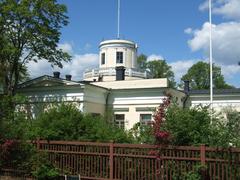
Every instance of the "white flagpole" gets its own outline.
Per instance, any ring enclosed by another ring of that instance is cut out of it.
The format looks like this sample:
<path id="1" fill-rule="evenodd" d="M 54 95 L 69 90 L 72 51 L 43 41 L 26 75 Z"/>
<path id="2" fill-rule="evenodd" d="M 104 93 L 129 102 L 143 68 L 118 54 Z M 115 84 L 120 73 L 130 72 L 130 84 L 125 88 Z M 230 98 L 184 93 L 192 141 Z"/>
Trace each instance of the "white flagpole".
<path id="1" fill-rule="evenodd" d="M 118 0 L 118 23 L 117 34 L 117 38 L 120 39 L 120 7 L 121 3 L 120 5 L 120 0 Z"/>
<path id="2" fill-rule="evenodd" d="M 213 109 L 213 60 L 212 45 L 212 0 L 209 0 L 209 22 L 210 26 L 209 37 L 209 55 L 210 71 L 210 107 L 212 111 Z"/>

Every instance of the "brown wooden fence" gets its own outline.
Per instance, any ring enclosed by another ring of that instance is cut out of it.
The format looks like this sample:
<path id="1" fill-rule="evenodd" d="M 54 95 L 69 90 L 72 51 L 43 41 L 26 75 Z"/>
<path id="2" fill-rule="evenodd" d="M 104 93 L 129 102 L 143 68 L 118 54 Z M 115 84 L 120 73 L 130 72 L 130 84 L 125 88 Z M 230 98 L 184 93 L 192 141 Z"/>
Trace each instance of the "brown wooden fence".
<path id="1" fill-rule="evenodd" d="M 240 149 L 234 148 L 224 149 L 207 147 L 203 145 L 199 147 L 186 147 L 182 146 L 174 147 L 162 147 L 151 145 L 120 144 L 108 143 L 75 142 L 62 141 L 37 141 L 35 143 L 38 149 L 48 153 L 50 161 L 56 165 L 61 170 L 63 174 L 68 173 L 74 175 L 80 175 L 81 179 L 110 180 L 155 180 L 164 179 L 168 180 L 181 178 L 187 173 L 197 168 L 197 166 L 202 165 L 206 167 L 206 171 L 209 179 L 224 180 L 230 179 L 235 180 L 240 179 Z"/>

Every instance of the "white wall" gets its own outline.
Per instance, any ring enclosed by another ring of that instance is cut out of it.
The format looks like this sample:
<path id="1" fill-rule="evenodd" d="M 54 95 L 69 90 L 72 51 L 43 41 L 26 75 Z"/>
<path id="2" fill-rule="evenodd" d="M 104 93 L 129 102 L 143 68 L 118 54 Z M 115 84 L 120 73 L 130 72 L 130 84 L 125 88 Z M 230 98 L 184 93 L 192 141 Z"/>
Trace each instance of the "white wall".
<path id="1" fill-rule="evenodd" d="M 157 88 L 159 89 L 151 89 L 119 90 L 113 90 L 109 97 L 109 99 L 108 104 L 112 106 L 112 108 L 115 114 L 124 114 L 125 116 L 125 129 L 130 129 L 132 128 L 134 124 L 138 123 L 140 120 L 140 114 L 152 114 L 156 108 L 157 107 L 163 102 L 163 98 L 166 98 L 165 93 L 166 89 L 162 88 Z M 178 99 L 181 99 L 183 96 L 182 92 L 178 94 Z"/>
<path id="2" fill-rule="evenodd" d="M 127 68 L 137 68 L 137 49 L 135 43 L 131 42 L 132 41 L 120 40 L 111 40 L 109 41 L 105 41 L 101 42 L 100 46 L 99 57 L 99 64 L 100 68 L 104 68 L 120 66 L 124 66 Z M 119 51 L 123 52 L 123 63 L 116 63 L 116 52 Z M 104 53 L 105 53 L 105 64 L 101 64 L 101 54 Z"/>

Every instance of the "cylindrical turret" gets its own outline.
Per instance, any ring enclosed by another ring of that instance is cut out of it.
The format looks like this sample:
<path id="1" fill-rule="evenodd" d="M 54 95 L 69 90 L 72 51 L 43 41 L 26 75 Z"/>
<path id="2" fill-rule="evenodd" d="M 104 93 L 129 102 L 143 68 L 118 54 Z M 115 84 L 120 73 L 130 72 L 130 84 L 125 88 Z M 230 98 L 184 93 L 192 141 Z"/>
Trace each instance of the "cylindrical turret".
<path id="1" fill-rule="evenodd" d="M 152 78 L 151 74 L 147 71 L 139 70 L 137 67 L 137 44 L 131 41 L 127 40 L 117 39 L 113 39 L 115 40 L 106 40 L 101 42 L 99 46 L 99 68 L 94 69 L 85 71 L 84 74 L 84 80 L 91 81 L 95 80 L 96 81 L 112 81 L 119 80 L 120 75 L 121 73 L 121 80 L 130 80 L 139 79 Z M 118 71 L 118 75 L 117 73 L 118 67 L 120 67 L 125 70 L 123 71 Z"/>
<path id="2" fill-rule="evenodd" d="M 137 46 L 134 42 L 126 40 L 108 40 L 101 42 L 99 48 L 100 49 L 99 56 L 99 68 L 108 68 L 112 67 L 123 66 L 126 68 L 137 68 Z"/>

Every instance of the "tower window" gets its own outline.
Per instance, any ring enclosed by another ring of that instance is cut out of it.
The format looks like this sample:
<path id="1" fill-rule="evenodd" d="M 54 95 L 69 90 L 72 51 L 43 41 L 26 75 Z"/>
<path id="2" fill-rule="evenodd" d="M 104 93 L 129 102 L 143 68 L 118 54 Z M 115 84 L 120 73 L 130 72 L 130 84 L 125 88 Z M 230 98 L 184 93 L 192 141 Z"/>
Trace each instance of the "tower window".
<path id="1" fill-rule="evenodd" d="M 123 52 L 116 52 L 116 63 L 123 63 Z"/>
<path id="2" fill-rule="evenodd" d="M 102 53 L 101 56 L 101 63 L 102 65 L 105 64 L 105 53 Z"/>

